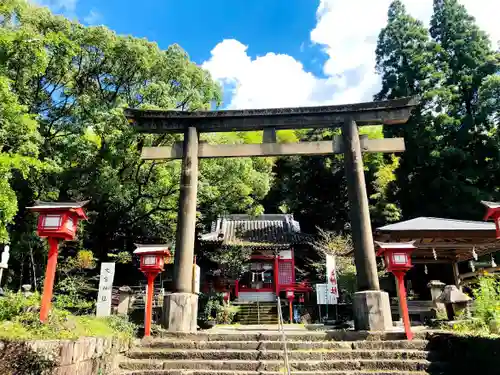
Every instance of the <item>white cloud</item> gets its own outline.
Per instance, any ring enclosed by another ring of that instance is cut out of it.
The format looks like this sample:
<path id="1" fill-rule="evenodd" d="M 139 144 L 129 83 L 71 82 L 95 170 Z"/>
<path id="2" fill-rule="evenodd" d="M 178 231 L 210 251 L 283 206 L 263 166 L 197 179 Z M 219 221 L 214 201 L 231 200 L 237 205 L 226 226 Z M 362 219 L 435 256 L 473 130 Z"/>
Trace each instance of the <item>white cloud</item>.
<path id="1" fill-rule="evenodd" d="M 312 43 L 322 46 L 328 57 L 323 67 L 324 79 L 305 71 L 303 65 L 292 56 L 270 52 L 265 55 L 252 59 L 246 52 L 247 46 L 234 39 L 222 40 L 211 52 L 211 58 L 202 65 L 212 73 L 214 78 L 222 82 L 232 95 L 231 102 L 225 104 L 232 108 L 253 108 L 350 103 L 371 100 L 374 93 L 378 91 L 380 80 L 374 71 L 376 42 L 379 31 L 386 24 L 387 10 L 391 0 L 321 0 L 317 12 L 317 23 L 310 35 Z M 483 29 L 488 32 L 494 41 L 500 39 L 500 25 L 497 21 L 497 16 L 500 12 L 500 2 L 496 0 L 461 0 Z M 428 24 L 432 11 L 432 0 L 404 0 L 409 12 Z"/>
<path id="2" fill-rule="evenodd" d="M 98 10 L 92 9 L 91 9 L 87 15 L 83 18 L 83 21 L 88 25 L 96 25 L 102 22 L 102 14 L 97 11 Z"/>
<path id="3" fill-rule="evenodd" d="M 73 15 L 76 9 L 77 3 L 78 0 L 34 0 L 32 1 L 40 5 L 49 7 L 52 11 L 56 12 L 60 12 Z"/>

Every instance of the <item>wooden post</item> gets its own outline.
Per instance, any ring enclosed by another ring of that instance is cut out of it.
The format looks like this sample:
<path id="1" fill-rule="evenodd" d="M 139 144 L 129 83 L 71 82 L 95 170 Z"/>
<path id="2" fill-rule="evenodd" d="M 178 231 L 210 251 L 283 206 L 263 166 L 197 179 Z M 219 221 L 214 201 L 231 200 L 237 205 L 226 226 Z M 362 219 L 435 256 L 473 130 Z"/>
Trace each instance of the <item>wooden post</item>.
<path id="1" fill-rule="evenodd" d="M 457 287 L 461 292 L 462 290 L 462 288 L 460 280 L 459 273 L 458 262 L 453 262 L 452 264 L 452 268 L 453 272 L 454 282 Z"/>
<path id="2" fill-rule="evenodd" d="M 144 337 L 149 337 L 151 334 L 151 327 L 153 307 L 154 284 L 154 280 L 156 275 L 152 274 L 147 274 L 147 291 L 145 307 L 145 312 L 144 333 Z"/>
<path id="3" fill-rule="evenodd" d="M 275 256 L 274 263 L 274 277 L 275 289 L 276 297 L 279 297 L 280 290 L 279 281 L 279 254 L 278 252 Z"/>
<path id="4" fill-rule="evenodd" d="M 357 291 L 373 290 L 378 291 L 380 288 L 377 272 L 375 251 L 373 241 L 368 202 L 362 157 L 361 145 L 356 122 L 352 120 L 348 120 L 343 123 L 342 134 L 344 146 L 345 169 L 350 207 L 351 227 L 354 249 L 355 262 L 357 273 Z"/>
<path id="5" fill-rule="evenodd" d="M 263 130 L 263 143 L 276 143 L 277 141 L 277 136 L 276 129 L 274 128 L 268 128 Z"/>
<path id="6" fill-rule="evenodd" d="M 398 301 L 400 301 L 401 300 L 400 285 L 399 281 L 396 276 L 395 278 L 395 282 L 397 294 Z M 402 310 L 401 305 L 402 304 L 398 303 L 399 317 L 401 319 L 403 319 L 403 315 L 404 313 Z M 403 277 L 404 279 L 404 276 Z"/>
<path id="7" fill-rule="evenodd" d="M 177 229 L 174 270 L 174 292 L 187 293 L 192 293 L 192 276 L 195 236 L 198 171 L 198 135 L 195 127 L 188 127 L 185 131 L 184 135 L 182 168 L 181 172 L 180 195 Z"/>
<path id="8" fill-rule="evenodd" d="M 413 334 L 411 330 L 411 323 L 410 323 L 408 307 L 407 302 L 406 289 L 404 283 L 404 272 L 394 272 L 394 276 L 396 277 L 399 288 L 399 303 L 400 309 L 402 316 L 405 332 L 408 340 L 413 340 Z"/>
<path id="9" fill-rule="evenodd" d="M 58 238 L 49 237 L 48 240 L 49 246 L 49 250 L 47 266 L 45 276 L 43 292 L 41 301 L 40 316 L 40 321 L 44 323 L 47 321 L 49 313 L 51 308 L 51 304 L 53 293 L 53 289 L 56 270 L 57 265 L 58 251 Z"/>

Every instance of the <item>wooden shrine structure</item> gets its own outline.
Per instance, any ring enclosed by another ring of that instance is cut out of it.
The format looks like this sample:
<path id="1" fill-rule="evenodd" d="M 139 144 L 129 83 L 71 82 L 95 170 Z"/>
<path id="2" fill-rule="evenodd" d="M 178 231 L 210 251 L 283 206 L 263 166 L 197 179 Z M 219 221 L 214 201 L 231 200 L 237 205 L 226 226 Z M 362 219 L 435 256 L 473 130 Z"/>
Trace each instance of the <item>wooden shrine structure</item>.
<path id="1" fill-rule="evenodd" d="M 351 215 L 351 222 L 357 278 L 358 292 L 354 297 L 354 309 L 359 312 L 355 318 L 356 329 L 382 330 L 392 327 L 388 298 L 380 289 L 377 271 L 362 158 L 362 152 L 386 152 L 391 153 L 405 151 L 403 138 L 375 139 L 360 138 L 357 126 L 382 124 L 387 125 L 406 123 L 416 102 L 412 97 L 394 100 L 333 106 L 264 109 L 248 110 L 197 111 L 192 112 L 127 109 L 125 115 L 132 126 L 140 132 L 153 133 L 182 133 L 184 137 L 183 143 L 160 147 L 145 147 L 142 151 L 142 158 L 147 160 L 166 159 L 182 159 L 180 200 L 174 264 L 174 293 L 166 296 L 164 325 L 171 331 L 196 331 L 196 315 L 197 297 L 192 294 L 192 273 L 195 237 L 197 181 L 199 158 L 232 157 L 255 157 L 297 155 L 324 155 L 338 153 L 344 154 Z M 334 128 L 341 127 L 342 135 L 329 141 L 282 144 L 276 142 L 276 131 L 286 129 Z M 245 131 L 264 130 L 264 144 L 215 145 L 199 142 L 199 133 Z"/>
<path id="2" fill-rule="evenodd" d="M 468 262 L 474 262 L 481 258 L 489 258 L 494 253 L 500 250 L 500 240 L 496 238 L 496 231 L 495 224 L 491 222 L 459 220 L 442 218 L 424 217 L 417 218 L 388 225 L 376 229 L 375 234 L 376 241 L 389 242 L 403 242 L 414 241 L 416 249 L 413 253 L 412 262 L 417 265 L 440 265 L 439 272 L 443 275 L 447 273 L 446 265 L 452 270 L 453 281 L 457 287 L 461 286 L 464 276 L 470 276 L 471 272 Z M 477 268 L 482 268 L 479 263 Z"/>
<path id="3" fill-rule="evenodd" d="M 296 260 L 296 253 L 300 256 L 300 252 L 309 252 L 312 236 L 302 233 L 300 229 L 300 225 L 291 214 L 265 214 L 257 216 L 252 216 L 243 214 L 223 215 L 211 224 L 211 232 L 199 235 L 200 245 L 209 252 L 218 249 L 236 248 L 250 253 L 245 272 L 238 279 L 232 280 L 217 276 L 212 282 L 208 281 L 209 276 L 202 268 L 202 291 L 207 292 L 213 291 L 230 293 L 230 299 L 240 302 L 274 302 L 279 295 L 285 301 L 287 293 L 293 293 L 294 299 L 303 299 L 304 294 L 309 294 L 313 290 L 307 282 L 297 283 Z"/>

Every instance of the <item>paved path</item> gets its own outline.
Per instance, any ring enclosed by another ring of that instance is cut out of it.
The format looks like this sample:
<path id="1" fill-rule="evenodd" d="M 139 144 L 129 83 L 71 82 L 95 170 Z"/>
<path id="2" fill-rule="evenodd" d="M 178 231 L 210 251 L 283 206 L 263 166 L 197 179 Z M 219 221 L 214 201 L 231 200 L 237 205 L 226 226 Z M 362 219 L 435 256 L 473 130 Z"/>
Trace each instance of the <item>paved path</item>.
<path id="1" fill-rule="evenodd" d="M 267 334 L 280 333 L 278 325 L 266 325 L 262 324 L 260 325 L 219 325 L 211 329 L 205 331 L 203 332 L 216 334 L 247 333 L 257 333 L 261 332 Z M 297 335 L 303 334 L 306 335 L 316 332 L 334 331 L 329 327 L 319 324 L 304 325 L 300 324 L 286 324 L 283 326 L 286 333 Z M 411 328 L 413 332 L 420 332 L 428 330 L 423 326 L 416 326 Z M 395 327 L 389 332 L 396 332 L 394 333 L 404 332 L 404 327 Z M 345 331 L 344 329 L 339 331 Z"/>

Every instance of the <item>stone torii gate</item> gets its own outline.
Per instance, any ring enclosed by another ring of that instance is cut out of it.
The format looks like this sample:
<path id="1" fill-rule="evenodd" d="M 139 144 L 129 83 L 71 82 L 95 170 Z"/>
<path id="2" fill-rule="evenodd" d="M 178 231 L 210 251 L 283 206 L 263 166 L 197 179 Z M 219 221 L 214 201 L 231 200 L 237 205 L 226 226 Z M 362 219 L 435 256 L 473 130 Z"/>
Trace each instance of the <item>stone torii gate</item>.
<path id="1" fill-rule="evenodd" d="M 403 138 L 373 139 L 359 136 L 358 125 L 401 124 L 407 121 L 416 102 L 413 97 L 394 100 L 333 106 L 246 110 L 198 111 L 192 112 L 126 109 L 125 114 L 129 121 L 138 131 L 148 133 L 184 133 L 184 142 L 167 147 L 144 147 L 141 159 L 182 159 L 178 224 L 176 239 L 174 273 L 174 292 L 165 297 L 163 323 L 169 331 L 185 332 L 196 331 L 197 296 L 192 293 L 192 271 L 195 237 L 197 185 L 199 158 L 337 154 L 342 152 L 345 156 L 345 168 L 350 206 L 351 225 L 357 274 L 357 289 L 353 301 L 356 330 L 385 330 L 392 327 L 388 293 L 380 291 L 372 233 L 362 158 L 362 152 L 384 152 L 391 153 L 405 151 Z M 281 144 L 276 142 L 276 131 L 286 129 L 306 129 L 340 127 L 343 134 L 330 141 L 308 142 Z M 257 131 L 264 130 L 264 144 L 226 144 L 216 145 L 199 142 L 199 134 L 205 132 Z"/>

